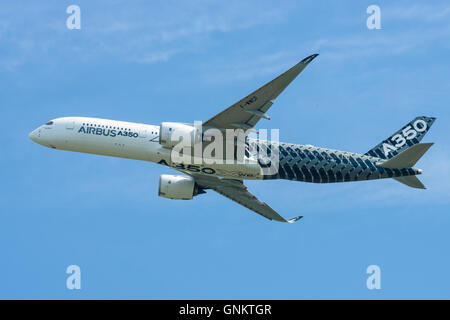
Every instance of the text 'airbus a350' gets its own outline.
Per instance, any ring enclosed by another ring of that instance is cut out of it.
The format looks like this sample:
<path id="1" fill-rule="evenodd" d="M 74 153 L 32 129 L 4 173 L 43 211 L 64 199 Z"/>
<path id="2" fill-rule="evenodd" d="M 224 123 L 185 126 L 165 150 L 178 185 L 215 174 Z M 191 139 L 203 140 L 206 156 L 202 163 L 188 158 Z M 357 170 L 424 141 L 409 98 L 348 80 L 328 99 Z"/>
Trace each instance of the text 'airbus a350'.
<path id="1" fill-rule="evenodd" d="M 436 119 L 432 117 L 419 116 L 364 154 L 333 150 L 307 145 L 294 144 L 248 137 L 261 118 L 269 119 L 266 113 L 279 95 L 318 54 L 314 54 L 304 59 L 284 73 L 244 98 L 200 125 L 174 122 L 162 122 L 160 126 L 85 117 L 65 117 L 52 120 L 32 131 L 29 137 L 36 143 L 56 149 L 149 161 L 168 166 L 184 174 L 182 175 L 161 175 L 159 181 L 159 195 L 171 199 L 190 199 L 211 189 L 271 220 L 293 223 L 303 216 L 286 220 L 268 205 L 257 198 L 244 185 L 243 180 L 283 179 L 316 183 L 329 183 L 392 178 L 413 188 L 425 188 L 416 176 L 423 171 L 413 167 L 433 143 L 419 143 Z"/>

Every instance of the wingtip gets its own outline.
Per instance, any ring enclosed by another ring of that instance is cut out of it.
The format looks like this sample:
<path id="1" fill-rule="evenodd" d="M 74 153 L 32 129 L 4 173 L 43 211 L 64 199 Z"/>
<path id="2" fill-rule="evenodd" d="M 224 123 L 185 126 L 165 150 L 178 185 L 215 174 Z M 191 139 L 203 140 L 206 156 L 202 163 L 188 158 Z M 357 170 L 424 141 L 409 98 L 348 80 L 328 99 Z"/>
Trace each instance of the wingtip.
<path id="1" fill-rule="evenodd" d="M 311 55 L 307 57 L 300 61 L 300 63 L 304 64 L 308 64 L 318 56 L 320 54 L 314 54 L 312 55 Z"/>
<path id="2" fill-rule="evenodd" d="M 303 219 L 303 216 L 300 216 L 287 220 L 288 223 L 293 223 L 301 219 L 302 217 Z"/>

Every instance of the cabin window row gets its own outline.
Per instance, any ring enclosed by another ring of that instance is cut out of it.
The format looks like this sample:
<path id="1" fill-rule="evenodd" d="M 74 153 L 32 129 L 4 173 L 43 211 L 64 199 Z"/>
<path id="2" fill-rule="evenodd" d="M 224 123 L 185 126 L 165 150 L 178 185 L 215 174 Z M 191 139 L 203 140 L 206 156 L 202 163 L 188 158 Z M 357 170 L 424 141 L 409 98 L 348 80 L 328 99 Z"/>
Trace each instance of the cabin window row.
<path id="1" fill-rule="evenodd" d="M 131 131 L 131 129 L 129 128 L 118 127 L 105 125 L 100 125 L 88 123 L 83 123 L 83 126 L 86 126 L 97 127 L 111 129 L 124 130 Z M 151 134 L 157 134 L 157 132 L 151 131 Z"/>
<path id="2" fill-rule="evenodd" d="M 120 127 L 116 127 L 104 125 L 100 125 L 87 123 L 83 123 L 83 126 L 90 126 L 102 128 L 115 129 L 120 130 L 124 130 L 131 131 L 131 129 L 127 128 Z"/>

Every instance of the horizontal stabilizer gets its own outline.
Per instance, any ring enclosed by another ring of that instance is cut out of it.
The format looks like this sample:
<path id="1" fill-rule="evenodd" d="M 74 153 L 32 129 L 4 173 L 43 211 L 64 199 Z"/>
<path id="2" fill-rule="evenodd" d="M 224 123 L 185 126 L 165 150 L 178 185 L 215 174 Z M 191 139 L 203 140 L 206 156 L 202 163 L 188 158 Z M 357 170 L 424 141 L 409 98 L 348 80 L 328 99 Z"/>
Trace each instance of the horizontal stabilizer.
<path id="1" fill-rule="evenodd" d="M 395 177 L 393 179 L 397 180 L 397 181 L 406 185 L 413 188 L 423 189 L 427 189 L 417 177 L 413 175 L 414 176 Z"/>
<path id="2" fill-rule="evenodd" d="M 398 169 L 399 168 L 410 168 L 414 166 L 417 162 L 423 155 L 434 143 L 419 143 L 414 145 L 402 152 L 390 159 L 382 163 L 377 165 L 384 168 Z"/>

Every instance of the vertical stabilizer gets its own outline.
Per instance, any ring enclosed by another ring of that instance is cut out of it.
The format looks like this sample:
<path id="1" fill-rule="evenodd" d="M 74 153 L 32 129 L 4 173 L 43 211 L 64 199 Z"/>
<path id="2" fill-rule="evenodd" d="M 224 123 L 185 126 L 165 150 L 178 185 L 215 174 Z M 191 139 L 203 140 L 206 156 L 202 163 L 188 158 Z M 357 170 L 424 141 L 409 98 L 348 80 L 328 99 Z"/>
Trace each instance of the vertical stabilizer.
<path id="1" fill-rule="evenodd" d="M 421 116 L 414 119 L 399 130 L 372 149 L 364 154 L 383 159 L 389 159 L 397 155 L 403 151 L 420 142 L 427 132 L 435 120 L 437 118 Z"/>

